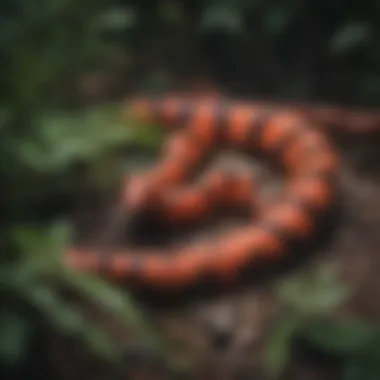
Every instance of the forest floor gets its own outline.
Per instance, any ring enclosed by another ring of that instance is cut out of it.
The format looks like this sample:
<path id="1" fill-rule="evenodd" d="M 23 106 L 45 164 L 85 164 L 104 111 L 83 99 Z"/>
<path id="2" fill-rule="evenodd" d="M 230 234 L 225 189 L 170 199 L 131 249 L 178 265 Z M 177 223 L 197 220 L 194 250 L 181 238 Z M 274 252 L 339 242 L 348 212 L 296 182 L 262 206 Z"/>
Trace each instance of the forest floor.
<path id="1" fill-rule="evenodd" d="M 200 369 L 191 379 L 265 379 L 261 366 L 263 345 L 281 310 L 281 305 L 272 290 L 273 278 L 265 279 L 227 292 L 221 291 L 208 296 L 194 297 L 184 300 L 179 305 L 160 307 L 147 305 L 148 314 L 162 333 L 178 343 L 178 354 L 198 359 Z M 380 279 L 378 275 L 380 267 L 380 256 L 378 252 L 380 245 L 380 168 L 377 163 L 376 138 L 355 136 L 331 137 L 341 157 L 342 166 L 339 180 L 340 192 L 338 200 L 342 209 L 327 244 L 315 250 L 302 266 L 316 267 L 321 263 L 338 263 L 342 280 L 354 286 L 357 291 L 344 306 L 343 311 L 372 320 L 380 320 Z M 57 378 L 72 380 L 85 378 L 98 379 L 111 379 L 109 371 L 83 352 L 75 343 L 59 339 L 51 351 L 51 363 Z M 294 380 L 339 380 L 339 364 L 330 358 L 317 357 L 312 353 L 303 352 L 296 355 L 285 377 Z M 224 155 L 217 165 L 233 165 L 237 168 L 255 167 L 255 175 L 260 186 L 269 190 L 278 188 L 278 181 L 272 181 L 271 170 L 258 163 L 249 166 L 238 158 Z M 92 209 L 81 223 L 92 220 L 92 228 L 86 232 L 86 237 L 97 236 L 104 220 L 102 213 Z M 107 327 L 113 329 L 118 340 L 127 340 L 128 332 L 120 331 L 108 321 L 103 321 Z M 157 372 L 133 377 L 133 379 L 165 379 Z M 204 236 L 204 231 L 196 236 Z"/>

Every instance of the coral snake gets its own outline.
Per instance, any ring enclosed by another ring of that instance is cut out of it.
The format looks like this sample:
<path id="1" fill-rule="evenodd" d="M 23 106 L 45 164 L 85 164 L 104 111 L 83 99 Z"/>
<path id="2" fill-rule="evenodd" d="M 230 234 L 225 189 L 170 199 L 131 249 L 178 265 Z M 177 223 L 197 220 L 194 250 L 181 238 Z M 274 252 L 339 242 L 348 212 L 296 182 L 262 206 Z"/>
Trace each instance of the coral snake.
<path id="1" fill-rule="evenodd" d="M 242 205 L 248 208 L 252 215 L 250 223 L 224 234 L 211 242 L 196 242 L 164 249 L 135 249 L 116 251 L 104 259 L 100 252 L 73 247 L 64 257 L 69 265 L 80 270 L 98 273 L 120 280 L 133 279 L 146 285 L 156 287 L 171 287 L 194 284 L 202 277 L 233 278 L 244 268 L 261 258 L 276 259 L 284 255 L 289 243 L 294 240 L 307 240 L 314 234 L 318 217 L 326 213 L 332 205 L 336 191 L 339 166 L 336 152 L 325 135 L 323 126 L 312 126 L 313 115 L 320 115 L 319 120 L 339 119 L 339 124 L 350 126 L 353 131 L 371 131 L 380 122 L 354 113 L 344 118 L 345 113 L 333 108 L 272 107 L 258 103 L 220 99 L 196 99 L 170 96 L 161 98 L 141 98 L 128 103 L 137 119 L 156 121 L 167 127 L 170 132 L 160 161 L 153 170 L 138 174 L 126 180 L 122 194 L 120 207 L 131 212 L 155 210 L 163 222 L 178 223 L 185 221 L 196 222 L 224 205 Z M 186 186 L 195 167 L 216 147 L 221 145 L 253 152 L 260 151 L 274 158 L 283 168 L 286 174 L 284 190 L 280 197 L 257 215 L 255 211 L 255 190 L 251 176 L 230 175 L 219 171 L 212 172 L 198 185 Z"/>

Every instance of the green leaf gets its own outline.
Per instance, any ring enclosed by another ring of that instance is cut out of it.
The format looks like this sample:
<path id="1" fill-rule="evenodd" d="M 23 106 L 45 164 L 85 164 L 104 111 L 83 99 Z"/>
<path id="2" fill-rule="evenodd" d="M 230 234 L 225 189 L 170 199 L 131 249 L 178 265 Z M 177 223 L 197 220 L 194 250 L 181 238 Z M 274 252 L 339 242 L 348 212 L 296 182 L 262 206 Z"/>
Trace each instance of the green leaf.
<path id="1" fill-rule="evenodd" d="M 137 306 L 129 295 L 120 291 L 101 279 L 97 277 L 82 273 L 77 272 L 66 268 L 65 270 L 61 272 L 61 278 L 64 278 L 65 282 L 73 287 L 78 291 L 91 299 L 100 306 L 111 311 L 120 317 L 126 323 L 141 332 L 145 332 L 146 327 L 144 324 L 142 316 Z"/>
<path id="2" fill-rule="evenodd" d="M 97 277 L 82 273 L 67 268 L 61 272 L 61 278 L 68 284 L 75 288 L 79 293 L 83 294 L 101 307 L 112 312 L 125 324 L 126 328 L 136 331 L 139 336 L 144 338 L 145 340 L 156 353 L 164 358 L 164 360 L 168 360 L 169 354 L 166 345 L 146 319 L 143 313 L 139 308 L 130 295 L 117 289 L 101 279 Z"/>
<path id="3" fill-rule="evenodd" d="M 52 162 L 47 159 L 46 154 L 42 148 L 37 142 L 30 139 L 22 139 L 19 143 L 17 149 L 17 156 L 22 160 L 24 164 L 36 171 L 41 172 L 49 171 L 52 165 Z"/>
<path id="4" fill-rule="evenodd" d="M 0 359 L 8 365 L 15 365 L 24 357 L 28 344 L 31 330 L 31 326 L 28 320 L 23 317 L 18 313 L 6 310 L 0 311 Z"/>
<path id="5" fill-rule="evenodd" d="M 14 243 L 20 250 L 29 254 L 30 251 L 40 251 L 45 243 L 45 238 L 38 229 L 34 228 L 30 226 L 21 226 L 11 232 L 13 239 Z"/>
<path id="6" fill-rule="evenodd" d="M 331 54 L 343 54 L 348 52 L 356 48 L 364 43 L 371 36 L 371 31 L 370 26 L 364 23 L 354 22 L 347 25 L 336 31 L 330 40 L 329 47 Z"/>
<path id="7" fill-rule="evenodd" d="M 290 313 L 284 313 L 277 323 L 274 330 L 268 340 L 265 347 L 264 368 L 267 374 L 272 378 L 277 379 L 284 371 L 288 363 L 291 353 L 293 335 L 298 327 L 300 322 L 299 316 L 297 314 L 288 312 Z"/>
<path id="8" fill-rule="evenodd" d="M 311 321 L 301 330 L 300 334 L 311 343 L 326 351 L 332 352 L 341 355 L 351 355 L 371 346 L 375 341 L 380 346 L 380 325 L 374 325 L 356 320 L 346 321 L 336 321 L 325 319 L 318 319 L 320 320 Z M 378 360 L 380 360 L 380 355 L 378 355 Z"/>
<path id="9" fill-rule="evenodd" d="M 31 227 L 20 227 L 12 232 L 16 244 L 22 252 L 27 260 L 36 260 L 40 259 L 47 260 L 46 262 L 51 262 L 61 256 L 62 252 L 66 249 L 71 240 L 72 234 L 72 229 L 70 224 L 65 221 L 58 221 L 47 229 L 42 229 Z"/>
<path id="10" fill-rule="evenodd" d="M 65 250 L 72 241 L 73 231 L 72 226 L 69 222 L 64 220 L 60 220 L 55 222 L 49 229 L 48 236 L 49 242 L 52 250 L 49 254 L 61 254 L 63 250 Z"/>
<path id="11" fill-rule="evenodd" d="M 56 292 L 45 285 L 35 282 L 28 285 L 30 286 L 24 286 L 27 284 L 13 284 L 16 289 L 25 300 L 32 305 L 43 315 L 47 318 L 48 322 L 52 324 L 58 331 L 72 336 L 76 336 L 83 340 L 92 351 L 107 360 L 118 360 L 120 352 L 116 346 L 102 329 L 92 325 L 90 321 L 86 320 L 83 314 L 61 299 Z"/>
<path id="12" fill-rule="evenodd" d="M 281 281 L 277 285 L 276 290 L 279 297 L 284 303 L 296 309 L 305 314 L 323 313 L 330 312 L 337 308 L 351 294 L 351 288 L 347 285 L 339 283 L 337 275 L 337 269 L 334 265 L 326 264 L 317 269 L 313 268 L 313 274 L 307 270 L 297 273 Z"/>
<path id="13" fill-rule="evenodd" d="M 24 137 L 16 141 L 15 151 L 24 164 L 36 172 L 44 175 L 53 172 L 58 172 L 65 169 L 73 162 L 86 162 L 91 165 L 94 160 L 108 155 L 113 149 L 130 144 L 139 144 L 150 149 L 158 146 L 162 139 L 162 134 L 155 128 L 150 128 L 122 120 L 120 107 L 109 105 L 107 106 L 93 108 L 77 115 L 47 114 L 40 118 L 36 126 L 36 137 Z"/>
<path id="14" fill-rule="evenodd" d="M 49 321 L 55 325 L 60 330 L 67 333 L 76 333 L 80 331 L 84 325 L 84 320 L 82 315 L 63 301 L 54 290 L 50 290 L 47 286 L 36 284 L 30 288 L 32 289 L 25 290 L 25 295 L 27 295 L 31 303 L 35 305 L 37 309 L 48 317 Z"/>
<path id="15" fill-rule="evenodd" d="M 82 338 L 87 346 L 96 354 L 105 359 L 112 361 L 117 361 L 121 359 L 121 350 L 113 342 L 106 332 L 99 328 L 94 326 L 87 322 L 84 327 L 82 333 Z"/>

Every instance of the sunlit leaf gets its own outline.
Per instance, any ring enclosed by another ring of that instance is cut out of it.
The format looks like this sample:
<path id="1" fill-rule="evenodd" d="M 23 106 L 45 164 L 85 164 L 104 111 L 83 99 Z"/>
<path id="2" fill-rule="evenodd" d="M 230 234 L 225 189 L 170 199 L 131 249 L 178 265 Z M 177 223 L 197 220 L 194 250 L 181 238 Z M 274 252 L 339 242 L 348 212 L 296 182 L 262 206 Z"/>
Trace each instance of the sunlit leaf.
<path id="1" fill-rule="evenodd" d="M 347 285 L 340 283 L 337 276 L 337 267 L 326 264 L 318 268 L 311 273 L 307 270 L 297 273 L 279 282 L 276 288 L 278 294 L 280 298 L 285 304 L 290 305 L 301 312 L 310 314 L 315 313 L 324 313 L 332 311 L 343 303 L 352 292 L 351 288 Z"/>

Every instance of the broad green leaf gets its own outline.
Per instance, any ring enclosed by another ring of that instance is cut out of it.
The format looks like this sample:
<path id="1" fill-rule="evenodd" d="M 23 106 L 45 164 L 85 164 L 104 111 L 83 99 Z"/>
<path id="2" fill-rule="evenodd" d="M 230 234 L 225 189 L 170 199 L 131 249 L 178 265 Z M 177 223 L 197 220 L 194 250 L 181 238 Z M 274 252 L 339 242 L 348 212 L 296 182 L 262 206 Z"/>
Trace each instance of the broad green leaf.
<path id="1" fill-rule="evenodd" d="M 18 148 L 19 156 L 23 158 L 24 162 L 35 170 L 42 172 L 57 171 L 66 167 L 71 163 L 79 160 L 89 161 L 97 157 L 104 155 L 107 149 L 124 145 L 128 143 L 152 143 L 156 135 L 150 131 L 144 131 L 140 128 L 131 128 L 120 120 L 120 112 L 114 107 L 104 107 L 97 109 L 93 109 L 85 113 L 76 116 L 60 115 L 46 115 L 40 119 L 38 126 L 40 141 L 32 138 L 20 140 Z"/>
<path id="2" fill-rule="evenodd" d="M 44 174 L 61 171 L 73 162 L 86 162 L 91 165 L 93 160 L 107 155 L 112 149 L 131 144 L 136 144 L 151 149 L 157 147 L 162 139 L 162 134 L 155 128 L 139 125 L 133 126 L 132 122 L 128 121 L 122 122 L 120 109 L 115 106 L 94 108 L 78 115 L 64 115 L 54 114 L 46 115 L 37 122 L 38 139 L 29 137 L 20 139 L 15 148 L 23 162 L 36 172 Z"/>
<path id="3" fill-rule="evenodd" d="M 278 294 L 281 300 L 286 304 L 293 307 L 303 313 L 311 314 L 316 313 L 323 313 L 330 312 L 342 304 L 343 301 L 347 299 L 351 292 L 350 286 L 339 283 L 337 275 L 337 267 L 327 264 L 315 269 L 311 274 L 308 269 L 297 273 L 279 282 L 276 288 Z"/>
<path id="4" fill-rule="evenodd" d="M 346 321 L 335 321 L 327 319 L 319 319 L 317 320 L 311 321 L 301 330 L 300 334 L 311 343 L 326 351 L 332 352 L 337 354 L 344 355 L 352 354 L 364 349 L 366 346 L 370 347 L 375 341 L 380 346 L 380 325 L 375 325 L 356 320 Z M 378 358 L 380 361 L 380 356 Z"/>
<path id="5" fill-rule="evenodd" d="M 266 372 L 271 378 L 276 379 L 283 373 L 288 363 L 291 354 L 292 340 L 294 334 L 300 323 L 300 320 L 297 314 L 289 312 L 290 313 L 284 313 L 278 321 L 266 344 L 265 348 L 264 367 Z"/>

